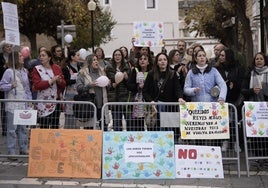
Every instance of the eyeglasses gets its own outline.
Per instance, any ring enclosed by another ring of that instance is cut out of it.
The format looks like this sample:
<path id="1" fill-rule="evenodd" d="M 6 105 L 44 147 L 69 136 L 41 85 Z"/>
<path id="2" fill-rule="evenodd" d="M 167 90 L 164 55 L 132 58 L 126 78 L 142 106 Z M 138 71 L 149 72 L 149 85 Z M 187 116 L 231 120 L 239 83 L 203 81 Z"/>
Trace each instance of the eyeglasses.
<path id="1" fill-rule="evenodd" d="M 56 52 L 62 52 L 62 50 L 56 50 Z"/>

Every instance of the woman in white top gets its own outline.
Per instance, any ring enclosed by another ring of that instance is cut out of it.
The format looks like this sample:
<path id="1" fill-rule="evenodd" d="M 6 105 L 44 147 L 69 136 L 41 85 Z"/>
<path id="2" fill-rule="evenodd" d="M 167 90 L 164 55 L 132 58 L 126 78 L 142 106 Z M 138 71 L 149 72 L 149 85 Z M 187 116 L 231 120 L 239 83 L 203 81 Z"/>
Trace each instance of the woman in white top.
<path id="1" fill-rule="evenodd" d="M 9 59 L 7 65 L 8 69 L 5 71 L 3 76 L 0 82 L 0 89 L 5 92 L 5 99 L 12 99 L 31 100 L 32 98 L 28 76 L 28 71 L 23 67 L 24 61 L 23 56 L 18 52 L 14 52 L 14 63 L 13 60 L 12 54 L 9 55 Z M 5 106 L 5 110 L 7 113 L 7 149 L 9 155 L 16 155 L 16 141 L 18 138 L 18 142 L 19 150 L 20 154 L 27 155 L 28 153 L 28 137 L 27 130 L 25 125 L 14 125 L 13 118 L 14 120 L 14 110 L 24 110 L 28 108 L 28 104 L 24 102 L 7 102 Z M 26 113 L 22 115 L 27 115 Z"/>

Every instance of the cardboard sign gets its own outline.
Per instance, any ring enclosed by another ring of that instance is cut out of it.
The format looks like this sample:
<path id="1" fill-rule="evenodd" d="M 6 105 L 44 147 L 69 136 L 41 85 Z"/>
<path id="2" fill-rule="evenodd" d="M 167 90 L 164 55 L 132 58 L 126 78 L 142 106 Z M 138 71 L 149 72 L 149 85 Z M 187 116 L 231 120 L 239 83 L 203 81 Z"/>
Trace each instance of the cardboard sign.
<path id="1" fill-rule="evenodd" d="M 149 131 L 147 132 L 104 132 L 103 139 L 103 161 L 102 178 L 105 179 L 175 179 L 174 147 L 174 133 L 170 131 L 160 132 Z"/>
<path id="2" fill-rule="evenodd" d="M 221 154 L 221 150 L 220 147 L 202 146 L 180 145 L 176 145 L 175 148 L 176 171 L 176 178 L 224 178 L 222 158 Z"/>
<path id="3" fill-rule="evenodd" d="M 268 137 L 268 106 L 267 102 L 245 102 L 245 117 L 246 129 L 247 137 Z"/>
<path id="4" fill-rule="evenodd" d="M 101 165 L 102 143 L 102 131 L 98 130 L 88 130 L 54 129 L 31 129 L 30 147 L 29 158 L 28 173 L 28 177 L 61 177 L 84 178 L 101 178 Z"/>
<path id="5" fill-rule="evenodd" d="M 134 46 L 138 46 L 143 47 L 141 46 L 154 47 L 159 47 L 163 46 L 163 42 L 164 34 L 163 36 L 164 30 L 164 26 L 163 22 L 134 22 L 133 25 L 133 31 L 135 39 Z"/>
<path id="6" fill-rule="evenodd" d="M 193 101 L 189 103 L 185 103 L 184 105 L 180 105 L 180 118 L 181 138 L 184 139 L 229 139 L 230 137 L 229 123 L 228 104 L 226 103 L 222 105 L 219 103 L 212 103 L 198 102 L 194 103 Z"/>

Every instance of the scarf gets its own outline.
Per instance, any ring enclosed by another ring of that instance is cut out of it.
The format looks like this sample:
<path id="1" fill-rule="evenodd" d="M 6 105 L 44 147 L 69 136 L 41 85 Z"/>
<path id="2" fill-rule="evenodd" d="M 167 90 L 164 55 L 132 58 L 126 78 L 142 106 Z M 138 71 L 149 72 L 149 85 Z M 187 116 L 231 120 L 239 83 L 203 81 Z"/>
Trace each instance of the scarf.
<path id="1" fill-rule="evenodd" d="M 200 71 L 202 74 L 203 74 L 205 70 L 208 65 L 208 64 L 204 65 L 203 67 L 196 65 L 196 66 Z"/>
<path id="2" fill-rule="evenodd" d="M 251 72 L 250 84 L 250 88 L 258 87 L 263 88 L 263 86 L 267 85 L 268 83 L 268 67 L 266 66 L 264 66 L 260 68 L 256 67 Z"/>
<path id="3" fill-rule="evenodd" d="M 251 72 L 250 85 L 250 89 L 254 88 L 255 87 L 260 87 L 261 89 L 260 93 L 257 96 L 256 94 L 253 100 L 256 101 L 266 101 L 264 100 L 268 97 L 265 96 L 268 96 L 268 67 L 266 66 L 265 66 L 261 68 L 255 67 Z"/>

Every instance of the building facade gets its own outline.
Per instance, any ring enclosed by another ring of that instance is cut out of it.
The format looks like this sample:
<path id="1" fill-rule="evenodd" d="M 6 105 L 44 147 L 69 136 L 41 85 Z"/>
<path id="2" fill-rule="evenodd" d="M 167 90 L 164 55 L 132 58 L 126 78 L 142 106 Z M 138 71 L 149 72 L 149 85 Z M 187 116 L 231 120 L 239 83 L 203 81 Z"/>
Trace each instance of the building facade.
<path id="1" fill-rule="evenodd" d="M 164 38 L 178 38 L 178 30 L 179 32 L 178 23 L 178 9 L 178 0 L 116 0 L 99 0 L 100 6 L 110 10 L 114 18 L 117 22 L 111 34 L 112 40 L 105 44 L 101 45 L 105 52 L 106 56 L 111 56 L 113 51 L 114 50 L 122 46 L 126 46 L 129 50 L 132 47 L 131 40 L 134 35 L 133 32 L 133 22 L 144 22 L 142 21 L 151 22 L 163 22 L 164 26 Z M 161 51 L 161 47 L 153 47 L 151 50 L 157 53 Z"/>

